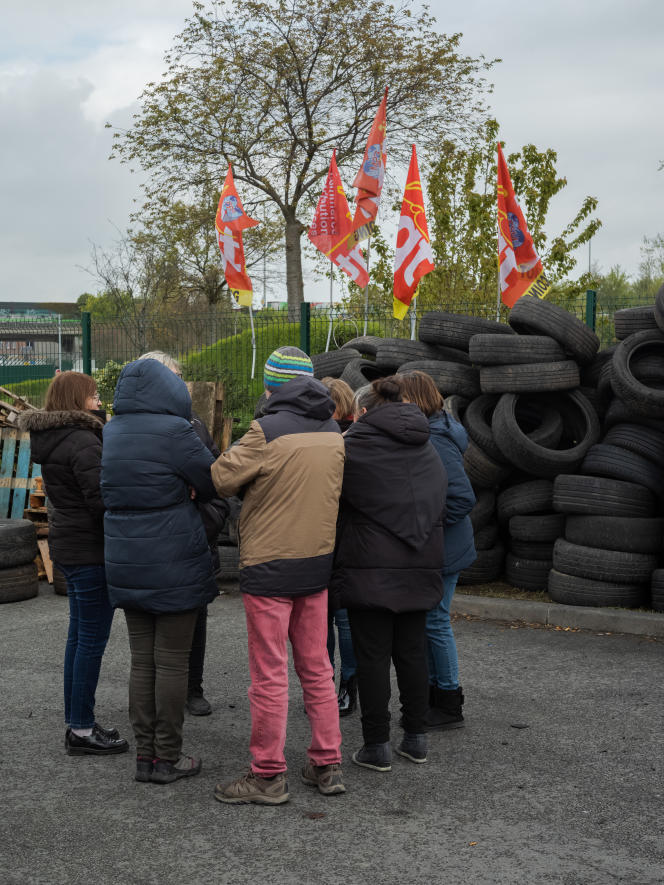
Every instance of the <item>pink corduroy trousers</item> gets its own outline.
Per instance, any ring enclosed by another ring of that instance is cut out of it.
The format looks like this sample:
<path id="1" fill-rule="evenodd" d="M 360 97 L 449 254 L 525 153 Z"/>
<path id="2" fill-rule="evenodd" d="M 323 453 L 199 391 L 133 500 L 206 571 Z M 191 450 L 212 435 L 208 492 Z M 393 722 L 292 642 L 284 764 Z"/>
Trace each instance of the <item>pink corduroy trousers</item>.
<path id="1" fill-rule="evenodd" d="M 249 662 L 251 681 L 249 692 L 252 726 L 250 747 L 253 773 L 266 778 L 288 770 L 284 754 L 288 708 L 288 639 L 292 645 L 294 665 L 301 684 L 312 735 L 307 755 L 316 766 L 341 762 L 341 737 L 337 702 L 332 670 L 326 646 L 328 609 L 326 590 L 314 594 L 296 598 L 243 595 L 247 623 Z"/>

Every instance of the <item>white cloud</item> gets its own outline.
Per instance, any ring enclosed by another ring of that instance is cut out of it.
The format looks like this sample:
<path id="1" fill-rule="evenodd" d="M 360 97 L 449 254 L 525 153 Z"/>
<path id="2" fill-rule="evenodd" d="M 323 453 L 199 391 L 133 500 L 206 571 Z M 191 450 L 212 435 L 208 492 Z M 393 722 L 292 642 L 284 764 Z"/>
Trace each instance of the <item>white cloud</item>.
<path id="1" fill-rule="evenodd" d="M 94 284 L 76 265 L 87 264 L 90 240 L 107 246 L 115 236 L 111 222 L 124 229 L 138 193 L 137 178 L 116 161 L 108 162 L 112 134 L 102 126 L 107 119 L 119 126 L 128 125 L 137 98 L 147 81 L 158 79 L 164 69 L 163 55 L 192 12 L 192 0 L 110 0 L 102 5 L 73 0 L 31 0 L 4 10 L 0 43 L 0 171 L 4 210 L 0 222 L 1 300 L 72 299 Z M 461 51 L 505 59 L 489 77 L 497 84 L 491 102 L 510 150 L 529 142 L 558 150 L 558 169 L 570 182 L 552 205 L 550 229 L 554 232 L 573 216 L 587 193 L 598 197 L 603 227 L 593 242 L 593 256 L 605 269 L 617 262 L 633 273 L 637 270 L 642 236 L 664 230 L 661 209 L 664 173 L 656 170 L 664 154 L 664 117 L 661 113 L 661 36 L 664 24 L 664 5 L 657 0 L 596 0 L 544 0 L 507 8 L 490 0 L 465 0 L 464 4 L 431 0 L 441 30 L 464 32 Z M 579 263 L 585 267 L 585 249 Z"/>

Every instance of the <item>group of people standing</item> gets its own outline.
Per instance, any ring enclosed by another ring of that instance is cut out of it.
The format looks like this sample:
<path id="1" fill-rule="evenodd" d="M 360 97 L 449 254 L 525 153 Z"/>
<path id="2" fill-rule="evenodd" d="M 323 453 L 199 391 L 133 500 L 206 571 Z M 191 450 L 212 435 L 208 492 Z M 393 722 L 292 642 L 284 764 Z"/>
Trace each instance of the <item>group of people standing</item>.
<path id="1" fill-rule="evenodd" d="M 154 351 L 125 366 L 117 384 L 110 423 L 100 411 L 94 379 L 76 372 L 63 372 L 51 382 L 44 410 L 23 415 L 53 510 L 49 540 L 52 557 L 67 579 L 71 616 L 65 658 L 65 747 L 71 755 L 127 752 L 128 742 L 95 721 L 94 696 L 115 607 L 124 609 L 130 644 L 129 715 L 136 743 L 136 780 L 162 784 L 199 773 L 202 760 L 182 753 L 184 709 L 203 715 L 211 710 L 201 691 L 207 605 L 217 595 L 213 559 L 229 496 L 243 497 L 240 521 L 240 586 L 246 615 L 250 674 L 251 764 L 248 774 L 216 787 L 215 798 L 224 803 L 282 804 L 289 799 L 285 745 L 288 704 L 288 641 L 311 728 L 311 740 L 300 779 L 326 796 L 344 792 L 339 716 L 354 712 L 358 692 L 364 743 L 351 757 L 357 765 L 377 771 L 390 771 L 390 668 L 394 662 L 400 694 L 403 735 L 396 752 L 415 763 L 427 762 L 427 730 L 463 725 L 463 698 L 449 608 L 459 572 L 476 559 L 469 514 L 476 501 L 462 465 L 466 430 L 443 411 L 443 401 L 430 377 L 418 371 L 378 380 L 354 393 L 337 379 L 315 380 L 310 358 L 296 347 L 281 347 L 270 356 L 264 368 L 265 403 L 244 437 L 221 454 L 191 411 L 191 400 L 175 360 Z M 335 623 L 338 629 L 341 675 L 338 696 L 334 680 Z"/>

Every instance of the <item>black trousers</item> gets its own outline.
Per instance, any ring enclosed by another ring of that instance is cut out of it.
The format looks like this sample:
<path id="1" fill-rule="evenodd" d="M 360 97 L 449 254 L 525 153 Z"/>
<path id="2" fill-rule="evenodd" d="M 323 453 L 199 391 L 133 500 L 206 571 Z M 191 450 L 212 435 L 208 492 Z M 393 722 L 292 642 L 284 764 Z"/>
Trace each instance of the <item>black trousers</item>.
<path id="1" fill-rule="evenodd" d="M 428 707 L 428 678 L 426 624 L 426 611 L 396 613 L 381 609 L 362 610 L 349 608 L 349 617 L 357 664 L 358 689 L 361 708 L 363 737 L 366 744 L 388 742 L 390 723 L 389 702 L 391 694 L 390 675 L 391 660 L 394 662 L 399 690 L 404 731 L 417 735 L 425 731 L 424 721 Z"/>
<path id="2" fill-rule="evenodd" d="M 206 641 L 208 608 L 206 604 L 199 610 L 194 631 L 189 660 L 188 693 L 189 695 L 202 693 L 202 687 Z"/>

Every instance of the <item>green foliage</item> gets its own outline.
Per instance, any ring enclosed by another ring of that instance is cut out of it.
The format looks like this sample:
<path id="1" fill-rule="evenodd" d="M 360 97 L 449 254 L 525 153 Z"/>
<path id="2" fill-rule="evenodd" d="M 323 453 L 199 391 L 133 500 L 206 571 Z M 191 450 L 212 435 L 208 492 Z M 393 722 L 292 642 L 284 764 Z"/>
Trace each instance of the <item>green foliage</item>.
<path id="1" fill-rule="evenodd" d="M 228 413 L 237 416 L 252 414 L 256 402 L 263 391 L 263 367 L 268 357 L 276 348 L 287 345 L 300 347 L 300 324 L 286 321 L 284 317 L 276 317 L 274 323 L 258 325 L 256 329 L 256 344 L 255 377 L 251 380 L 252 354 L 252 343 L 251 330 L 247 328 L 237 334 L 222 339 L 211 346 L 190 354 L 182 360 L 183 377 L 187 380 L 223 381 L 226 386 L 225 408 Z M 328 330 L 328 318 L 312 316 L 311 325 L 311 354 L 325 352 Z M 334 338 L 330 349 L 340 345 L 362 333 L 356 322 L 338 318 L 333 325 Z M 379 324 L 374 322 L 368 327 L 368 334 L 381 335 Z"/>
<path id="2" fill-rule="evenodd" d="M 340 168 L 348 167 L 354 176 L 385 86 L 389 86 L 388 111 L 391 158 L 406 160 L 415 137 L 424 153 L 447 134 L 466 135 L 483 112 L 482 99 L 487 87 L 481 76 L 493 63 L 459 53 L 460 34 L 440 35 L 428 10 L 413 12 L 410 5 L 394 6 L 379 0 L 358 4 L 352 0 L 238 0 L 232 5 L 213 0 L 207 10 L 200 2 L 166 58 L 168 68 L 160 82 L 147 84 L 133 127 L 116 134 L 115 156 L 145 169 L 147 203 L 166 195 L 170 201 L 205 182 L 219 180 L 231 162 L 244 199 L 265 200 L 281 218 L 285 231 L 287 291 L 291 312 L 303 299 L 301 241 L 335 147 Z"/>
<path id="3" fill-rule="evenodd" d="M 189 200 L 173 200 L 164 196 L 144 207 L 134 218 L 141 223 L 140 237 L 161 251 L 179 269 L 179 287 L 183 301 L 189 306 L 206 307 L 223 304 L 230 307 L 231 301 L 224 274 L 215 225 L 215 217 L 220 194 L 219 186 L 210 184 L 202 185 Z M 248 214 L 260 221 L 260 225 L 242 232 L 246 266 L 249 271 L 254 268 L 260 271 L 262 264 L 272 258 L 281 245 L 284 224 L 269 218 L 261 208 L 245 204 Z M 255 289 L 259 288 L 254 280 Z"/>
<path id="4" fill-rule="evenodd" d="M 442 143 L 438 157 L 429 174 L 428 191 L 430 206 L 429 223 L 436 270 L 423 279 L 420 289 L 420 305 L 458 299 L 494 305 L 497 300 L 496 192 L 498 123 L 493 120 L 486 122 L 482 135 L 466 149 L 448 140 Z M 527 145 L 506 157 L 516 194 L 520 201 L 548 278 L 553 283 L 555 300 L 562 302 L 574 299 L 588 287 L 589 279 L 584 275 L 572 283 L 567 278 L 577 263 L 572 252 L 592 237 L 601 225 L 599 219 L 591 217 L 597 205 L 596 198 L 586 197 L 577 213 L 561 232 L 551 237 L 545 231 L 551 201 L 568 183 L 556 170 L 557 153 L 551 149 L 540 151 L 533 145 Z"/>
<path id="5" fill-rule="evenodd" d="M 96 382 L 99 395 L 101 399 L 103 408 L 110 413 L 112 409 L 114 394 L 120 373 L 128 361 L 121 363 L 109 360 L 103 368 L 93 371 L 92 375 Z"/>
<path id="6" fill-rule="evenodd" d="M 45 399 L 47 389 L 52 380 L 52 377 L 44 379 L 32 379 L 3 385 L 15 395 L 23 397 L 32 405 L 38 407 L 42 407 Z"/>

